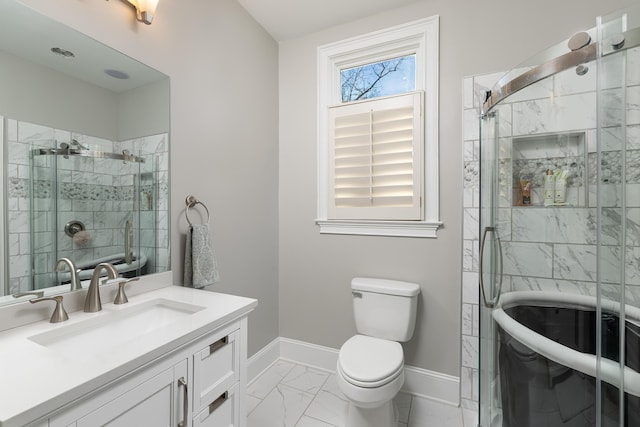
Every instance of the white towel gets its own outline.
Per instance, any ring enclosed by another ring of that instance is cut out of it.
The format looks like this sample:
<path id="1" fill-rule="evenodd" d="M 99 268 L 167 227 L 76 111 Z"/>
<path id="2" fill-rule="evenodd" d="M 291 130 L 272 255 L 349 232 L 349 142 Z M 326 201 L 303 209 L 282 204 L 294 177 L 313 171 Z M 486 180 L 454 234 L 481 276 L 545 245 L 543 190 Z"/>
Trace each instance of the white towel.
<path id="1" fill-rule="evenodd" d="M 198 224 L 191 226 L 187 234 L 185 252 L 184 275 L 184 286 L 198 288 L 213 284 L 220 280 L 218 268 L 210 235 L 208 224 Z"/>

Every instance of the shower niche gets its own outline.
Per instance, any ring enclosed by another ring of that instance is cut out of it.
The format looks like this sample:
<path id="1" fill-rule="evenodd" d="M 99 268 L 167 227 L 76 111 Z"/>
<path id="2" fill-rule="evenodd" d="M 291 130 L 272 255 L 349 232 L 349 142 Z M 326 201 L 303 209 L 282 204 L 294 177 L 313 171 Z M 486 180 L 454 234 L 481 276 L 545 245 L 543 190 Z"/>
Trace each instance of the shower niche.
<path id="1" fill-rule="evenodd" d="M 513 137 L 511 143 L 511 205 L 529 207 L 584 207 L 588 205 L 587 157 L 588 153 L 586 132 L 569 132 L 530 136 Z"/>

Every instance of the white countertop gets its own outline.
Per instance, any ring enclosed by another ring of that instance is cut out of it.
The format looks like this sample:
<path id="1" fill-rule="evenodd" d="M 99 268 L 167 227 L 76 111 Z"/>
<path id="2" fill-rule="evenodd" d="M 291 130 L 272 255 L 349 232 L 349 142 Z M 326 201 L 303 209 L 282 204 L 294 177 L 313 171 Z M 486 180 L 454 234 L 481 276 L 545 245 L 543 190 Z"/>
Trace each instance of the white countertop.
<path id="1" fill-rule="evenodd" d="M 245 315 L 256 307 L 258 300 L 176 286 L 168 286 L 160 289 L 129 297 L 129 303 L 121 305 L 103 304 L 103 310 L 96 313 L 72 312 L 68 321 L 56 324 L 40 321 L 0 332 L 0 384 L 0 427 L 19 426 L 44 416 L 68 402 L 75 400 L 121 376 L 208 332 Z M 38 344 L 27 337 L 71 325 L 131 307 L 158 298 L 163 298 L 205 308 L 171 324 L 145 334 L 143 338 L 103 353 L 86 355 L 80 354 L 72 356 Z"/>

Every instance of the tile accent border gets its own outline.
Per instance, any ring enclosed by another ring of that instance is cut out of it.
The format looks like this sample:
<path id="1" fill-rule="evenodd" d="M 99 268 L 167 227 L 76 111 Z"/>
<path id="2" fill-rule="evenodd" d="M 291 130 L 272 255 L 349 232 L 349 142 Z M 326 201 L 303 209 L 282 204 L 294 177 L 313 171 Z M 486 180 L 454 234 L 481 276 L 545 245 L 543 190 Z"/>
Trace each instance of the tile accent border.
<path id="1" fill-rule="evenodd" d="M 248 381 L 250 382 L 275 362 L 282 359 L 332 372 L 335 372 L 338 355 L 338 350 L 331 348 L 279 336 L 248 359 Z M 460 378 L 416 367 L 405 365 L 405 383 L 402 392 L 442 402 L 457 407 L 460 401 Z"/>

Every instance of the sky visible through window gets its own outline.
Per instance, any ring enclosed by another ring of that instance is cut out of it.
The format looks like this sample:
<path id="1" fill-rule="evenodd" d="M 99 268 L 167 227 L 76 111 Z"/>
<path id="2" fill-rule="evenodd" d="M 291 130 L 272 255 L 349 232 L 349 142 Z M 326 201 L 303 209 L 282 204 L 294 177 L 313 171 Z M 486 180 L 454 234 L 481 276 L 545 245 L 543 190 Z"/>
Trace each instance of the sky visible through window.
<path id="1" fill-rule="evenodd" d="M 342 102 L 350 102 L 404 93 L 415 90 L 415 54 L 395 58 L 341 70 L 341 80 Z"/>

